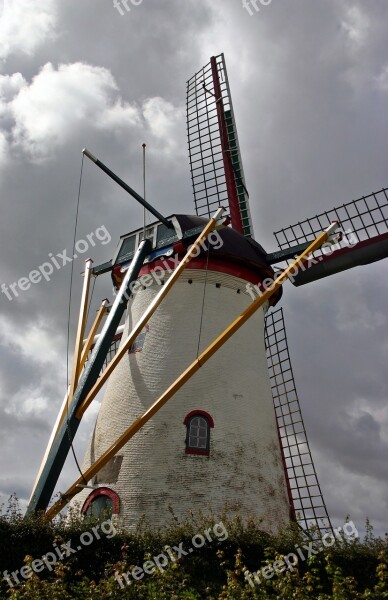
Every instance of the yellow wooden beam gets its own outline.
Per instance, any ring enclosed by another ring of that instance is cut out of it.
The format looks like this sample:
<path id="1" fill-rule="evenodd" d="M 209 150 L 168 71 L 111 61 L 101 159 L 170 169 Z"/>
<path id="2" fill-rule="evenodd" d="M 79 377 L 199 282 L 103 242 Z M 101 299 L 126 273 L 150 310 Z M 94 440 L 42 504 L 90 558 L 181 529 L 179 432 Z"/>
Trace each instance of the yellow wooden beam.
<path id="1" fill-rule="evenodd" d="M 141 332 L 162 301 L 174 285 L 192 257 L 197 255 L 197 251 L 201 244 L 216 227 L 218 221 L 225 209 L 221 208 L 215 214 L 205 227 L 172 274 L 143 314 L 139 321 L 138 321 L 125 341 L 121 346 L 115 356 L 95 384 L 85 399 L 81 404 L 75 416 L 80 420 L 91 403 L 121 360 L 126 354 L 130 347 Z"/>
<path id="2" fill-rule="evenodd" d="M 88 306 L 89 294 L 92 271 L 91 272 L 92 264 L 92 260 L 87 258 L 85 266 L 83 290 L 82 291 L 78 325 L 76 335 L 75 347 L 74 351 L 73 360 L 72 372 L 70 384 L 69 400 L 70 402 L 78 383 L 79 366 L 81 358 L 82 346 L 84 337 Z"/>
<path id="3" fill-rule="evenodd" d="M 87 339 L 82 349 L 80 361 L 78 368 L 78 380 L 81 374 L 82 369 L 86 361 L 88 354 L 93 343 L 94 338 L 98 330 L 100 324 L 103 318 L 108 312 L 107 306 L 108 304 L 108 300 L 104 300 L 101 304 Z M 70 386 L 69 388 L 69 392 L 66 397 L 66 401 L 61 408 L 60 416 L 57 420 L 55 427 L 55 433 L 54 438 L 55 438 L 66 416 L 68 409 L 68 405 L 71 400 L 70 395 Z M 50 446 L 51 447 L 51 441 Z"/>
<path id="4" fill-rule="evenodd" d="M 83 347 L 79 364 L 78 373 L 78 379 L 79 379 L 84 365 L 90 350 L 93 344 L 94 339 L 96 335 L 102 320 L 104 316 L 108 314 L 108 306 L 109 302 L 106 298 L 101 304 L 91 328 L 87 339 Z"/>
<path id="5" fill-rule="evenodd" d="M 261 296 L 256 299 L 227 327 L 171 385 L 142 416 L 138 417 L 108 450 L 93 464 L 85 472 L 47 512 L 49 518 L 56 516 L 69 501 L 81 490 L 78 486 L 93 478 L 98 472 L 141 428 L 155 414 L 159 411 L 162 407 L 210 358 L 272 295 L 275 291 L 280 288 L 290 275 L 295 275 L 297 269 L 305 263 L 310 254 L 320 247 L 328 238 L 331 232 L 338 224 L 333 224 L 324 232 L 320 234 L 300 256 L 296 259 L 275 279 L 273 283 Z"/>
<path id="6" fill-rule="evenodd" d="M 39 478 L 47 459 L 48 454 L 55 438 L 64 419 L 65 419 L 68 408 L 70 386 L 69 386 L 59 412 L 43 457 L 32 492 L 31 497 L 32 499 Z M 82 349 L 81 357 L 79 366 L 78 379 L 79 379 L 83 366 L 85 362 L 102 319 L 108 311 L 107 307 L 108 303 L 108 300 L 104 300 L 101 305 L 86 341 Z"/>
<path id="7" fill-rule="evenodd" d="M 65 413 L 66 415 L 66 411 L 69 394 L 69 386 L 64 398 L 59 412 L 48 442 L 45 453 L 42 460 L 31 494 L 29 502 L 31 502 L 35 492 L 36 487 L 40 478 L 40 476 L 46 463 L 49 452 L 51 448 L 59 427 L 60 420 Z"/>

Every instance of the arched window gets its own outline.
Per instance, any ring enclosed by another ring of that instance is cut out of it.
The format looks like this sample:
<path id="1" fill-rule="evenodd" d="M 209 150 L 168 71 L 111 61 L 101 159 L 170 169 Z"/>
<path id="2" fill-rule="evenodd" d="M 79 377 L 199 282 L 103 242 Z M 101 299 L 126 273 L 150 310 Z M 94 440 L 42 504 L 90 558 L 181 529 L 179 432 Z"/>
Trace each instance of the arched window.
<path id="1" fill-rule="evenodd" d="M 210 447 L 210 429 L 214 427 L 214 423 L 212 417 L 204 411 L 200 410 L 196 410 L 189 413 L 185 418 L 183 423 L 186 425 L 186 447 L 185 454 L 209 455 Z"/>
<path id="2" fill-rule="evenodd" d="M 82 510 L 83 515 L 87 517 L 91 517 L 109 519 L 114 514 L 118 514 L 120 506 L 119 497 L 113 490 L 105 487 L 102 487 L 95 490 L 89 495 L 84 504 Z"/>

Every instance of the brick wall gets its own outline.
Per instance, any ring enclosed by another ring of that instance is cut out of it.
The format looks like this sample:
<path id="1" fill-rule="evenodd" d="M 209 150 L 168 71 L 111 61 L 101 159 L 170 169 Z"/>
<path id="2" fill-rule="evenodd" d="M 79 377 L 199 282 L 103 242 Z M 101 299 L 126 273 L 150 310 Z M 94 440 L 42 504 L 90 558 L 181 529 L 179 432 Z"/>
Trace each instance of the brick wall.
<path id="1" fill-rule="evenodd" d="M 263 517 L 263 529 L 276 530 L 288 521 L 289 510 L 264 349 L 264 313 L 261 308 L 135 436 L 120 452 L 119 468 L 106 469 L 105 482 L 99 478 L 98 483 L 109 487 L 118 493 L 121 502 L 120 519 L 130 529 L 144 513 L 150 525 L 163 525 L 171 521 L 170 506 L 178 517 L 186 515 L 190 509 L 210 509 L 218 515 L 225 504 L 245 516 L 249 514 Z M 126 355 L 109 380 L 91 442 L 85 456 L 84 470 L 112 444 L 134 419 L 144 412 L 190 363 L 197 356 L 198 342 L 203 350 L 252 300 L 245 292 L 245 282 L 237 277 L 214 272 L 208 272 L 201 332 L 200 327 L 204 290 L 205 272 L 196 270 L 186 270 L 150 321 L 142 352 Z M 211 432 L 209 456 L 185 455 L 186 426 L 182 424 L 185 416 L 197 408 L 209 413 L 215 422 Z M 126 335 L 160 289 L 158 285 L 139 291 L 130 301 L 125 331 Z M 82 504 L 91 490 L 84 490 L 74 499 Z"/>

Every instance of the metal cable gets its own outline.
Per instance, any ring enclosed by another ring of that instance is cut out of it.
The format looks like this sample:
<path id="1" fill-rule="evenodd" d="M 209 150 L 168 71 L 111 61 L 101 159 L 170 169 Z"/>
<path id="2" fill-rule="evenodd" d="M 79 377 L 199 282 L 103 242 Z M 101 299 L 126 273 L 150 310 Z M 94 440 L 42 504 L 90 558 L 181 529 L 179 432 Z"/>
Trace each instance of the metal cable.
<path id="1" fill-rule="evenodd" d="M 70 332 L 71 309 L 73 276 L 74 272 L 74 259 L 71 265 L 70 283 L 68 307 L 67 339 L 66 366 L 66 374 L 67 390 L 69 386 L 69 354 Z M 82 183 L 83 170 L 84 158 L 84 154 L 82 154 L 82 158 L 81 167 L 78 190 L 78 195 L 77 199 L 73 241 L 72 252 L 72 256 L 74 256 L 78 223 L 80 199 Z M 66 416 L 67 432 L 73 456 L 78 470 L 85 483 L 87 483 L 78 462 L 74 448 L 70 432 L 69 425 L 68 408 L 69 410 L 69 400 L 66 403 Z"/>
<path id="2" fill-rule="evenodd" d="M 197 351 L 197 358 L 198 360 L 200 345 L 202 328 L 204 311 L 205 300 L 207 283 L 208 269 L 209 258 L 210 252 L 210 245 L 208 246 L 207 255 L 206 265 L 205 278 L 202 301 L 201 314 L 198 342 Z"/>

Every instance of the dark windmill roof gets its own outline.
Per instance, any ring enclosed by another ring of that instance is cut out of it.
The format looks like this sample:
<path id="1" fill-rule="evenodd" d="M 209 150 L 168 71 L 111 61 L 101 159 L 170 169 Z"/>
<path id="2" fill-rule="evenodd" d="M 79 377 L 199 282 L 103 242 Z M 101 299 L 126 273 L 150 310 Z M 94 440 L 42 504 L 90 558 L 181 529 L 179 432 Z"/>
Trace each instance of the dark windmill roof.
<path id="1" fill-rule="evenodd" d="M 260 244 L 251 238 L 245 237 L 235 230 L 229 227 L 225 227 L 218 232 L 224 244 L 218 249 L 211 247 L 211 255 L 213 259 L 229 260 L 227 261 L 246 268 L 252 268 L 257 271 L 259 277 L 268 278 L 274 278 L 275 272 L 266 260 L 266 252 Z M 174 215 L 183 233 L 187 235 L 190 231 L 200 227 L 204 227 L 208 220 L 202 217 L 190 215 Z M 199 233 L 194 233 L 193 239 L 185 237 L 188 246 Z M 275 295 L 276 303 L 280 298 L 282 293 L 281 288 Z"/>

